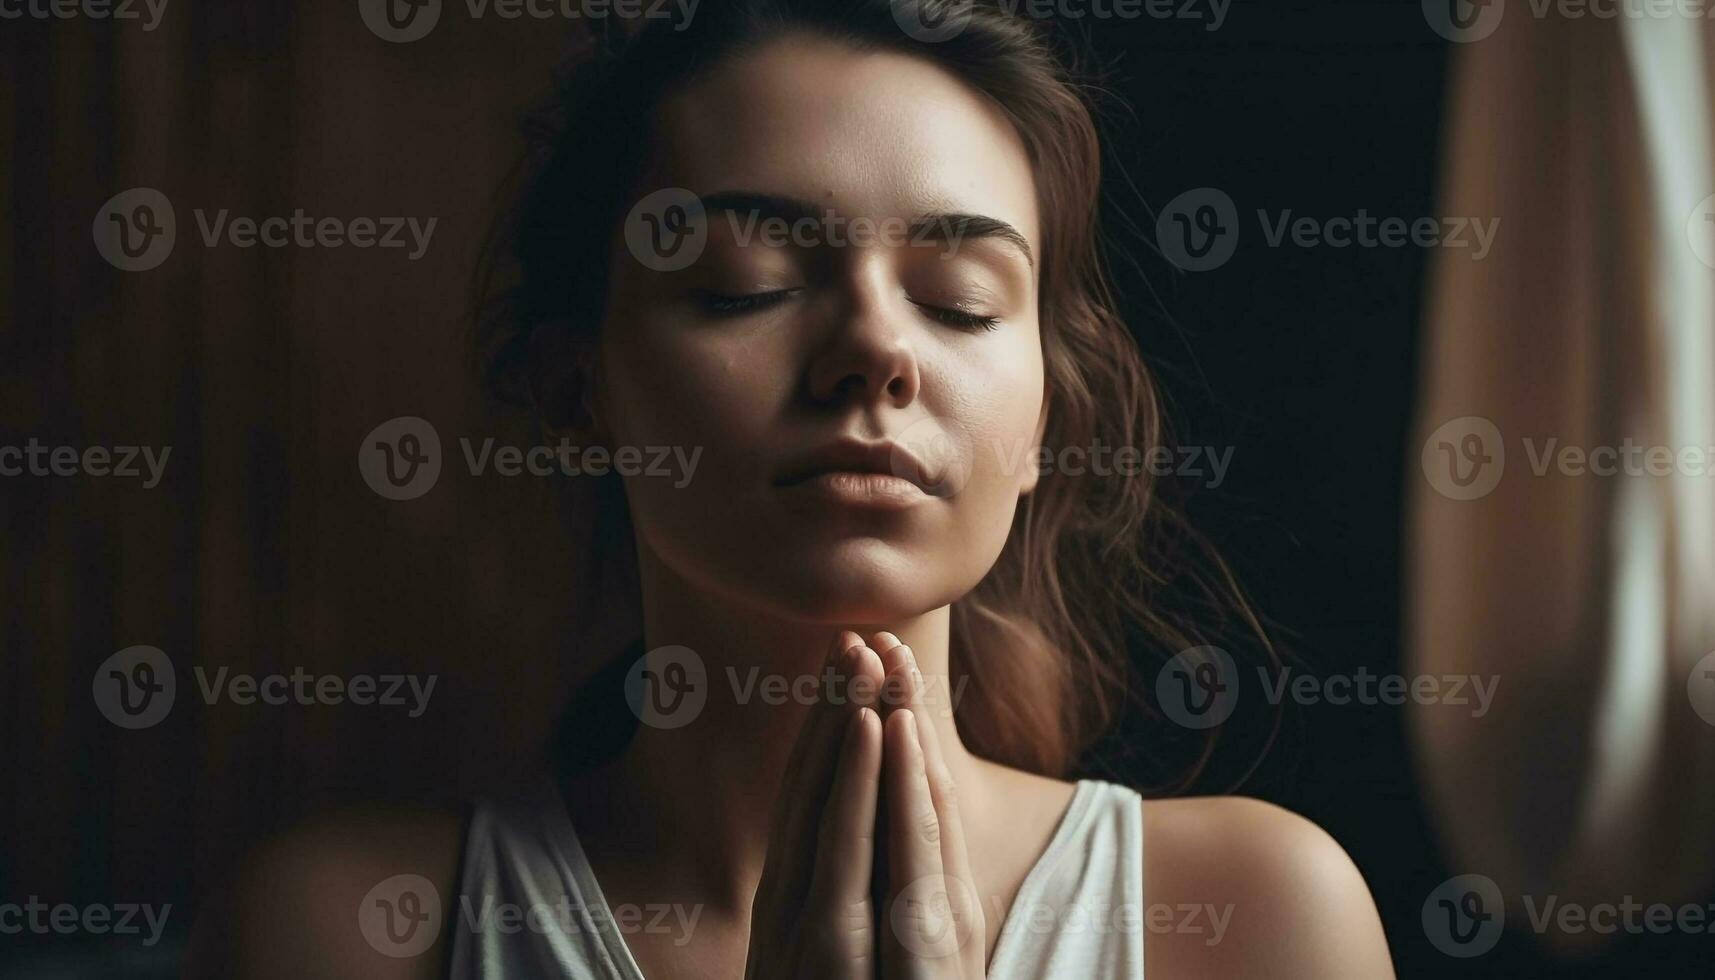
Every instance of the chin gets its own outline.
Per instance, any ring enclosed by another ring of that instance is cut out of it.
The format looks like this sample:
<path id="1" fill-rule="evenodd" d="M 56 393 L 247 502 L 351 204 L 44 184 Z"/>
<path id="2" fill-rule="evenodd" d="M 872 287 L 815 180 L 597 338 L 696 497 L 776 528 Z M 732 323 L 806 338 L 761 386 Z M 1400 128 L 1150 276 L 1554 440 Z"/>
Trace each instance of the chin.
<path id="1" fill-rule="evenodd" d="M 926 573 L 932 565 L 877 539 L 862 539 L 800 557 L 776 556 L 781 559 L 768 576 L 768 581 L 758 584 L 758 602 L 783 617 L 828 624 L 887 623 L 911 618 L 947 604 L 960 594 Z"/>

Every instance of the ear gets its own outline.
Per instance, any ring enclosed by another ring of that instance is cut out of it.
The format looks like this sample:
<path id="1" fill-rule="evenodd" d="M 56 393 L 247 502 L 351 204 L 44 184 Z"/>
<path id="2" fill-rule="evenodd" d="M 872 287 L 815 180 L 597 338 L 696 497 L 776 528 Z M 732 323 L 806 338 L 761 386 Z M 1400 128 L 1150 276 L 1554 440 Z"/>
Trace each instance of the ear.
<path id="1" fill-rule="evenodd" d="M 1020 496 L 1026 496 L 1033 492 L 1040 480 L 1040 470 L 1036 464 L 1038 450 L 1041 446 L 1045 436 L 1050 406 L 1050 400 L 1045 390 L 1039 417 L 1031 443 L 1031 449 L 1020 486 Z"/>
<path id="2" fill-rule="evenodd" d="M 552 438 L 564 438 L 584 444 L 602 443 L 606 437 L 598 385 L 595 339 L 580 336 L 565 321 L 544 321 L 533 329 L 530 347 L 530 385 L 532 402 L 544 430 Z"/>

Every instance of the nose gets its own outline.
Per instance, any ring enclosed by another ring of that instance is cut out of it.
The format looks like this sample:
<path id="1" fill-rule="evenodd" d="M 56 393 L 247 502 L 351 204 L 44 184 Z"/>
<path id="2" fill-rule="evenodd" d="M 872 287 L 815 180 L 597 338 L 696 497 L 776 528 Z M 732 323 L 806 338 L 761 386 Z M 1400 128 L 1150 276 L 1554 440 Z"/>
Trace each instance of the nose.
<path id="1" fill-rule="evenodd" d="M 840 291 L 839 302 L 830 311 L 825 340 L 815 354 L 810 377 L 810 388 L 816 402 L 838 404 L 852 399 L 862 404 L 908 405 L 918 397 L 921 380 L 917 351 L 913 348 L 915 325 L 909 305 L 883 263 L 873 262 L 852 270 Z"/>

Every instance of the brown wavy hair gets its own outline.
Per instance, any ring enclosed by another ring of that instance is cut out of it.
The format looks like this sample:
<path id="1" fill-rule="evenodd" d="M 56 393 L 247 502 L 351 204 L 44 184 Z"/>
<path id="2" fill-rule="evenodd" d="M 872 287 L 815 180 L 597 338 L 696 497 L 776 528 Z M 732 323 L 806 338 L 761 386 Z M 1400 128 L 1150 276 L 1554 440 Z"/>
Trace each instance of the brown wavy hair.
<path id="1" fill-rule="evenodd" d="M 904 51 L 945 68 L 1002 107 L 1029 149 L 1044 226 L 1039 310 L 1049 412 L 1044 446 L 1158 447 L 1169 442 L 1156 385 L 1116 307 L 1098 228 L 1103 165 L 1093 107 L 1098 88 L 1073 78 L 1077 54 L 1070 42 L 994 3 L 963 0 L 720 0 L 700 6 L 690 24 L 653 23 L 635 32 L 595 33 L 566 61 L 551 95 L 525 121 L 526 152 L 504 192 L 505 210 L 489 240 L 479 273 L 475 337 L 486 390 L 551 429 L 578 428 L 584 376 L 567 368 L 584 362 L 603 317 L 613 234 L 640 192 L 634 181 L 650 145 L 653 110 L 666 93 L 749 48 L 786 36 L 825 36 L 860 48 Z M 1077 477 L 1053 470 L 1023 499 L 1001 556 L 982 582 L 953 604 L 950 671 L 969 685 L 955 712 L 959 731 L 973 752 L 1006 765 L 1061 778 L 1075 772 L 1120 715 L 1135 707 L 1153 728 L 1149 746 L 1154 789 L 1183 789 L 1205 768 L 1228 726 L 1194 733 L 1166 723 L 1156 705 L 1136 692 L 1176 652 L 1219 640 L 1246 658 L 1279 662 L 1273 646 L 1225 564 L 1166 499 L 1149 473 Z M 619 748 L 629 714 L 612 706 L 623 657 L 587 685 L 567 718 L 579 731 L 562 740 L 590 757 Z M 635 588 L 630 522 L 617 478 L 609 476 L 593 500 L 598 560 Z M 944 15 L 967 19 L 955 35 L 928 43 L 901 29 L 902 17 L 933 25 Z"/>

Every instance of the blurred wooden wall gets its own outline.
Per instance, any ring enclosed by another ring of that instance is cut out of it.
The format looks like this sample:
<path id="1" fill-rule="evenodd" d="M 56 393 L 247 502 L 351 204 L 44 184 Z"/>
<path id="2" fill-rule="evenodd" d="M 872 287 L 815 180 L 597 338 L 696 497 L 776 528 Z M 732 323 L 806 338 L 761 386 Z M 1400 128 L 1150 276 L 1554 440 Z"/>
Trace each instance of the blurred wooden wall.
<path id="1" fill-rule="evenodd" d="M 575 23 L 470 19 L 464 4 L 448 2 L 427 38 L 396 45 L 367 30 L 354 1 L 171 3 L 155 31 L 113 21 L 8 21 L 0 26 L 6 225 L 0 240 L 0 444 L 172 446 L 160 486 L 116 478 L 0 477 L 0 730 L 6 738 L 0 893 L 74 902 L 175 902 L 173 930 L 187 928 L 194 899 L 254 839 L 317 807 L 352 799 L 452 800 L 527 763 L 573 677 L 606 649 L 578 604 L 581 545 L 535 479 L 467 476 L 456 444 L 460 435 L 523 441 L 523 428 L 484 409 L 464 346 L 471 268 L 501 177 L 518 153 L 517 114 L 544 89 Z M 438 674 L 426 714 L 381 706 L 203 705 L 192 666 L 251 673 Z M 399 249 L 204 246 L 193 209 L 253 216 L 437 218 L 429 252 L 413 262 Z M 388 501 L 367 488 L 356 467 L 359 440 L 380 422 L 420 415 L 438 428 L 446 461 L 437 487 L 414 501 Z M 108 722 L 92 703 L 92 676 L 103 659 L 135 643 L 159 646 L 174 660 L 179 691 L 172 713 L 156 727 L 130 732 Z M 113 194 L 140 185 L 160 189 L 175 206 L 178 242 L 159 269 L 122 273 L 98 255 L 92 219 Z"/>

